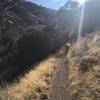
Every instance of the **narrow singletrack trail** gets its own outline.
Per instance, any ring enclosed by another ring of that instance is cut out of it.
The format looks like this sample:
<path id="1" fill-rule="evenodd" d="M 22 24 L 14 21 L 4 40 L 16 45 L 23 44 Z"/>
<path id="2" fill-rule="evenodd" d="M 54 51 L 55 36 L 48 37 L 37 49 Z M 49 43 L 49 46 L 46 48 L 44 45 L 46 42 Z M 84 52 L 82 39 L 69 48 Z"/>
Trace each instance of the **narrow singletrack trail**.
<path id="1" fill-rule="evenodd" d="M 71 93 L 70 89 L 71 90 L 69 86 L 71 86 L 69 84 L 68 77 L 68 73 L 67 58 L 67 54 L 63 57 L 59 58 L 59 65 L 57 67 L 56 72 L 52 81 L 51 85 L 50 96 L 49 100 L 72 100 L 71 97 L 72 97 L 70 93 Z"/>

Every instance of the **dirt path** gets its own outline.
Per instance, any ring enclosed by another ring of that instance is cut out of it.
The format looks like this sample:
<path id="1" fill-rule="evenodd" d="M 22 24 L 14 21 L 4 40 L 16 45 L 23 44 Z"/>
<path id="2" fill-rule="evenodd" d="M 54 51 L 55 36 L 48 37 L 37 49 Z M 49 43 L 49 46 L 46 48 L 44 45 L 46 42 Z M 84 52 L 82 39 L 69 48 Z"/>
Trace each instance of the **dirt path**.
<path id="1" fill-rule="evenodd" d="M 69 90 L 70 86 L 69 88 L 68 76 L 68 72 L 67 61 L 67 57 L 63 57 L 59 59 L 59 63 L 60 63 L 57 68 L 57 70 L 54 77 L 52 82 L 51 89 L 50 93 L 51 93 L 49 100 L 73 100 L 71 99 L 70 88 Z"/>

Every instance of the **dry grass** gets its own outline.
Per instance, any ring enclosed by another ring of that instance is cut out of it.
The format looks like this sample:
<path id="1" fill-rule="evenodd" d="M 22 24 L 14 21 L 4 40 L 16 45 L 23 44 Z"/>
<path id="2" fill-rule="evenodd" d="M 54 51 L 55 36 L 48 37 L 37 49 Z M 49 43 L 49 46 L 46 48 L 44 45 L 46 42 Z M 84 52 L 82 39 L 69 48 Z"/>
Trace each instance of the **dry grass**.
<path id="1" fill-rule="evenodd" d="M 70 83 L 72 91 L 73 100 L 100 100 L 100 33 L 95 33 L 94 35 L 86 37 L 87 38 L 82 39 L 80 43 L 73 46 L 69 52 L 68 59 L 69 57 L 69 79 L 71 83 Z"/>
<path id="2" fill-rule="evenodd" d="M 71 87 L 72 100 L 100 100 L 100 33 L 94 33 L 94 35 L 91 35 L 81 39 L 80 43 L 76 44 L 73 45 L 69 51 L 68 56 L 68 64 L 69 68 L 68 72 L 68 78 L 70 82 L 70 86 L 68 87 Z M 21 78 L 19 82 L 13 84 L 6 87 L 0 91 L 0 100 L 46 100 L 49 96 L 50 81 L 55 71 L 56 66 L 59 64 L 57 58 L 53 57 L 49 57 L 48 59 L 42 62 L 38 65 L 37 65 L 35 69 L 33 69 L 22 78 Z"/>
<path id="3" fill-rule="evenodd" d="M 31 70 L 28 74 L 27 72 L 26 75 L 22 78 L 21 78 L 19 82 L 8 86 L 4 89 L 1 89 L 0 92 L 0 97 L 5 99 L 2 100 L 7 100 L 10 98 L 10 100 L 40 100 L 47 99 L 49 94 L 49 91 L 48 91 L 50 80 L 53 74 L 57 64 L 57 58 L 51 57 L 48 58 L 48 59 L 42 62 L 38 65 L 37 65 L 35 69 Z M 0 99 L 1 100 L 3 99 Z"/>

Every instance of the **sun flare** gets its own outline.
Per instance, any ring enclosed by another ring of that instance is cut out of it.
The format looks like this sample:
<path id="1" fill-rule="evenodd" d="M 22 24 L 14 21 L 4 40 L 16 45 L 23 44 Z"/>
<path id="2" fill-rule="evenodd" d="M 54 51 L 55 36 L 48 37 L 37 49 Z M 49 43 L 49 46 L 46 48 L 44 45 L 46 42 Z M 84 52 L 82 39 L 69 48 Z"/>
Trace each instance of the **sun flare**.
<path id="1" fill-rule="evenodd" d="M 84 2 L 88 0 L 76 0 L 81 4 L 82 4 L 86 3 Z"/>

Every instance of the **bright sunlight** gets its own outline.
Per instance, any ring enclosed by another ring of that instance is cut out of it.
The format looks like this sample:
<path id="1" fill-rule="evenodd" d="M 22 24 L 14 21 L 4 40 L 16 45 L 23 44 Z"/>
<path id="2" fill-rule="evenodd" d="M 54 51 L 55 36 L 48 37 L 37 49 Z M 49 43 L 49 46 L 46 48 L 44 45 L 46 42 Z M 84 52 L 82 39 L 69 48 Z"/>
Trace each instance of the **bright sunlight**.
<path id="1" fill-rule="evenodd" d="M 84 4 L 85 1 L 88 1 L 86 0 L 77 0 L 80 4 Z"/>

